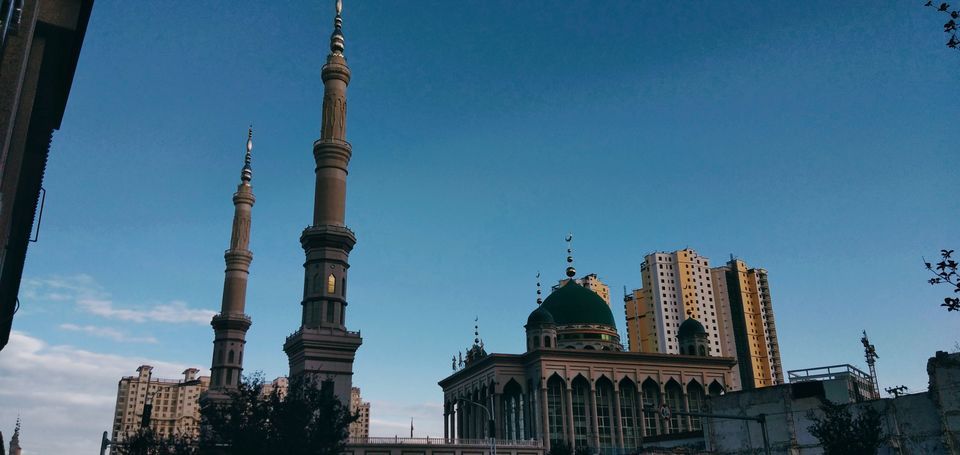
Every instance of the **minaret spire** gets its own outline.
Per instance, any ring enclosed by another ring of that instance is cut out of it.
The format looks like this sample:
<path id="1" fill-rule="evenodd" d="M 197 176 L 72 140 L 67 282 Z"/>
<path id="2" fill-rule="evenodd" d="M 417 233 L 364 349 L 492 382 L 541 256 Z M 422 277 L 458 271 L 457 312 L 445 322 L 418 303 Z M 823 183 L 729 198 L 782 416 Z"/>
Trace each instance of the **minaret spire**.
<path id="1" fill-rule="evenodd" d="M 20 434 L 21 422 L 20 416 L 18 415 L 14 432 L 9 443 L 10 453 L 9 455 L 20 455 L 22 450 L 20 446 L 19 438 Z"/>
<path id="2" fill-rule="evenodd" d="M 303 231 L 300 241 L 306 255 L 301 325 L 299 330 L 286 339 L 283 350 L 288 354 L 291 377 L 310 376 L 330 387 L 344 404 L 348 404 L 352 385 L 352 366 L 356 351 L 362 343 L 359 333 L 347 331 L 346 320 L 349 256 L 356 242 L 355 234 L 345 224 L 346 183 L 352 147 L 346 140 L 346 96 L 351 74 L 345 58 L 341 1 L 337 0 L 333 32 L 330 39 L 330 51 L 321 72 L 324 88 L 320 137 L 313 145 L 313 154 L 315 165 L 315 199 L 312 224 Z"/>
<path id="3" fill-rule="evenodd" d="M 336 15 L 334 21 L 334 30 L 331 36 L 330 50 L 332 54 L 342 56 L 344 49 L 344 37 L 342 31 L 342 18 L 341 14 L 342 10 L 342 0 L 336 0 Z"/>
<path id="4" fill-rule="evenodd" d="M 567 243 L 567 256 L 566 261 L 569 265 L 566 269 L 566 274 L 568 278 L 573 279 L 576 274 L 576 270 L 574 266 L 573 252 L 572 247 L 573 234 L 569 233 L 565 239 Z"/>
<path id="5" fill-rule="evenodd" d="M 253 146 L 252 137 L 252 124 L 248 129 L 248 136 L 246 146 L 246 152 L 244 164 L 241 174 L 241 182 L 249 184 L 252 179 L 252 170 L 251 163 L 252 155 L 251 155 Z"/>
<path id="6" fill-rule="evenodd" d="M 232 198 L 235 208 L 229 249 L 224 254 L 226 266 L 221 308 L 221 312 L 213 317 L 211 324 L 215 331 L 214 349 L 211 367 L 211 381 L 210 388 L 214 390 L 236 388 L 241 378 L 245 335 L 251 324 L 251 318 L 245 314 L 245 299 L 250 266 L 253 256 L 249 249 L 252 207 L 256 203 L 251 184 L 252 178 L 252 169 L 251 165 L 253 144 L 251 126 L 248 130 L 245 156 L 239 184 Z"/>

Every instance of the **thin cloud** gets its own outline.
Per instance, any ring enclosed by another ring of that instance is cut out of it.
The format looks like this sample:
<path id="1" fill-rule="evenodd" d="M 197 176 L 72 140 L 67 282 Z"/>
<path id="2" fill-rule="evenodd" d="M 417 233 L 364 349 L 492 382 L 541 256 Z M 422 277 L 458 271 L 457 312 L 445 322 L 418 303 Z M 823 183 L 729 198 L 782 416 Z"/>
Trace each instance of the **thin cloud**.
<path id="1" fill-rule="evenodd" d="M 40 339 L 18 331 L 12 331 L 8 345 L 0 354 L 0 426 L 6 427 L 21 414 L 23 422 L 20 439 L 26 453 L 97 453 L 101 432 L 111 430 L 118 383 L 121 377 L 135 375 L 137 366 L 144 364 L 153 365 L 155 377 L 178 378 L 189 365 L 86 351 L 65 345 L 50 345 Z"/>
<path id="2" fill-rule="evenodd" d="M 144 343 L 157 344 L 158 340 L 152 336 L 140 337 L 130 336 L 118 330 L 106 327 L 101 327 L 90 325 L 81 326 L 73 324 L 65 323 L 58 326 L 63 330 L 81 332 L 97 337 L 110 339 L 119 342 Z"/>
<path id="3" fill-rule="evenodd" d="M 116 305 L 109 295 L 91 276 L 83 274 L 66 277 L 31 278 L 23 281 L 23 300 L 55 302 L 73 301 L 79 310 L 84 312 L 109 319 L 142 323 L 147 322 L 208 324 L 216 312 L 206 309 L 190 308 L 185 302 L 176 300 L 165 303 L 159 303 L 144 307 L 129 307 Z"/>
<path id="4" fill-rule="evenodd" d="M 110 431 L 113 425 L 113 413 L 117 398 L 117 383 L 122 377 L 135 375 L 137 367 L 144 364 L 154 366 L 154 377 L 179 378 L 189 365 L 88 351 L 65 345 L 50 345 L 40 339 L 14 330 L 10 335 L 10 342 L 0 355 L 0 426 L 5 429 L 21 415 L 23 422 L 20 440 L 25 453 L 96 453 L 100 446 L 100 433 Z"/>

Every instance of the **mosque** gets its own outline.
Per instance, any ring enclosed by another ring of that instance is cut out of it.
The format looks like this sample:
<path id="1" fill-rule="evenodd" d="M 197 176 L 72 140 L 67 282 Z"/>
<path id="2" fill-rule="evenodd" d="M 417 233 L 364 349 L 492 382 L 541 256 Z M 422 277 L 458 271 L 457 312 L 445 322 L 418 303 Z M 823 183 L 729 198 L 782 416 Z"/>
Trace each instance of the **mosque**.
<path id="1" fill-rule="evenodd" d="M 703 439 L 700 418 L 676 413 L 703 411 L 707 395 L 722 395 L 732 383 L 734 358 L 710 356 L 705 328 L 695 319 L 686 319 L 677 332 L 682 355 L 624 352 L 610 308 L 599 295 L 575 282 L 572 252 L 568 247 L 567 283 L 555 290 L 530 313 L 525 325 L 526 352 L 519 354 L 486 353 L 478 335 L 463 364 L 439 383 L 443 391 L 444 439 L 425 442 L 424 453 L 440 450 L 455 454 L 476 453 L 476 445 L 491 438 L 504 441 L 503 453 L 542 454 L 561 441 L 576 447 L 603 451 L 640 448 L 646 441 Z M 352 76 L 346 60 L 341 5 L 338 0 L 329 54 L 321 72 L 324 88 L 320 137 L 313 145 L 316 179 L 312 222 L 299 238 L 305 254 L 301 326 L 286 339 L 283 348 L 288 357 L 291 377 L 310 376 L 347 404 L 352 386 L 353 362 L 363 338 L 346 326 L 349 255 L 357 239 L 345 223 L 345 193 L 352 148 L 346 137 L 347 87 Z M 247 281 L 253 256 L 248 247 L 254 200 L 250 162 L 252 143 L 248 136 L 246 160 L 233 201 L 235 208 L 230 247 L 225 253 L 226 268 L 221 312 L 212 318 L 214 334 L 210 389 L 201 399 L 201 404 L 226 399 L 227 392 L 237 387 L 242 375 L 246 333 L 253 320 L 244 312 Z M 348 446 L 352 455 L 382 454 L 387 442 L 367 437 Z"/>
<path id="2" fill-rule="evenodd" d="M 529 314 L 525 326 L 526 353 L 520 354 L 486 353 L 478 332 L 461 366 L 454 362 L 455 372 L 438 383 L 444 392 L 444 437 L 453 441 L 485 438 L 491 433 L 498 439 L 510 441 L 540 440 L 545 452 L 560 441 L 577 448 L 591 448 L 593 452 L 630 451 L 652 442 L 702 440 L 702 425 L 699 417 L 677 414 L 704 412 L 707 395 L 719 396 L 728 389 L 736 362 L 733 358 L 708 356 L 709 344 L 706 329 L 695 319 L 689 318 L 680 325 L 677 337 L 682 355 L 623 351 L 611 309 L 600 296 L 577 283 L 570 254 L 566 283 L 541 300 L 538 282 L 537 307 Z"/>

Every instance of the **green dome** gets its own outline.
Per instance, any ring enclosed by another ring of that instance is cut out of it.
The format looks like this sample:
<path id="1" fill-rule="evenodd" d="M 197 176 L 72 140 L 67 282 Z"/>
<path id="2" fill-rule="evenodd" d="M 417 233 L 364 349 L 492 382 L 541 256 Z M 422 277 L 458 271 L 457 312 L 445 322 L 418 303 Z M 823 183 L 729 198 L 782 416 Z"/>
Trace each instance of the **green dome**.
<path id="1" fill-rule="evenodd" d="M 688 317 L 680 326 L 677 333 L 677 338 L 682 338 L 699 334 L 706 334 L 706 331 L 704 327 L 700 322 L 695 319 Z"/>
<path id="2" fill-rule="evenodd" d="M 540 305 L 531 312 L 528 318 L 526 326 L 530 326 L 546 324 L 555 324 L 555 320 L 551 313 L 542 305 Z"/>
<path id="3" fill-rule="evenodd" d="M 566 284 L 549 295 L 544 301 L 541 307 L 546 309 L 551 314 L 558 325 L 575 324 L 597 324 L 615 327 L 616 325 L 610 308 L 602 298 L 594 292 L 583 287 L 570 279 Z"/>

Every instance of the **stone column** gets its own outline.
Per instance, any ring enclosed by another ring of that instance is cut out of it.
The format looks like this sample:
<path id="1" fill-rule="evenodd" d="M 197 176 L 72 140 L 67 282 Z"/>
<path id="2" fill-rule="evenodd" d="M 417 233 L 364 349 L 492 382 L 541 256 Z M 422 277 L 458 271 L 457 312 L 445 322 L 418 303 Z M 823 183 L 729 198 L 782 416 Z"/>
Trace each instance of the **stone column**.
<path id="1" fill-rule="evenodd" d="M 592 383 L 589 392 L 590 423 L 591 431 L 593 434 L 593 447 L 599 451 L 600 447 L 598 417 L 598 410 L 595 387 Z"/>
<path id="2" fill-rule="evenodd" d="M 566 401 L 565 405 L 566 411 L 566 417 L 565 421 L 567 426 L 568 443 L 573 446 L 575 439 L 573 410 L 572 403 L 572 384 L 567 386 L 566 391 Z"/>
<path id="3" fill-rule="evenodd" d="M 614 417 L 615 438 L 615 442 L 616 447 L 623 448 L 624 446 L 623 430 L 622 425 L 621 400 L 621 393 L 619 387 L 614 387 L 613 403 Z"/>
<path id="4" fill-rule="evenodd" d="M 450 433 L 450 421 L 449 404 L 445 403 L 444 408 L 444 438 L 445 440 L 449 439 Z"/>
<path id="5" fill-rule="evenodd" d="M 525 412 L 528 407 L 524 405 L 526 400 L 526 394 L 521 393 L 517 399 L 517 439 L 522 440 L 527 439 L 527 413 Z"/>
<path id="6" fill-rule="evenodd" d="M 638 411 L 639 423 L 639 432 L 641 443 L 644 437 L 648 436 L 646 428 L 644 405 L 643 392 L 642 387 L 638 387 L 638 392 L 635 397 L 636 398 L 635 403 L 639 412 Z"/>
<path id="7" fill-rule="evenodd" d="M 690 412 L 688 399 L 688 395 L 684 389 L 681 395 L 681 408 L 686 412 Z M 685 429 L 688 431 L 692 431 L 692 416 L 682 416 L 681 422 L 685 422 Z"/>
<path id="8" fill-rule="evenodd" d="M 508 409 L 503 403 L 502 394 L 496 393 L 491 394 L 490 407 L 490 414 L 494 420 L 499 416 L 507 414 L 501 411 L 498 415 L 498 411 Z M 495 430 L 495 434 L 490 436 L 500 439 L 503 438 L 504 432 L 504 424 L 510 420 L 508 419 L 501 418 L 499 424 L 495 420 L 494 428 Z"/>
<path id="9" fill-rule="evenodd" d="M 545 382 L 540 390 L 540 421 L 541 439 L 543 442 L 545 452 L 549 452 L 550 448 L 549 417 L 548 413 L 547 396 L 547 390 Z"/>

